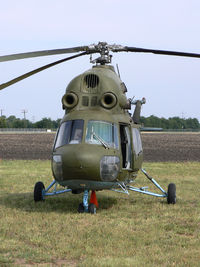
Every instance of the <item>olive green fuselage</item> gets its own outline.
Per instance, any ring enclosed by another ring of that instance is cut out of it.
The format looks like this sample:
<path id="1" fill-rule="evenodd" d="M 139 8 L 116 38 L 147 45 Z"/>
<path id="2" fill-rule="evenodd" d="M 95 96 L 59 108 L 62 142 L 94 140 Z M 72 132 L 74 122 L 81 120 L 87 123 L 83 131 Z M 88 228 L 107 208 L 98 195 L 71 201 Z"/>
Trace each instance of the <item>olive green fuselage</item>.
<path id="1" fill-rule="evenodd" d="M 88 189 L 99 190 L 114 187 L 118 181 L 123 181 L 128 182 L 136 178 L 138 170 L 141 168 L 143 157 L 142 149 L 139 130 L 139 126 L 134 124 L 128 111 L 127 100 L 124 90 L 124 85 L 120 79 L 116 74 L 112 66 L 96 66 L 71 81 L 67 88 L 62 100 L 63 106 L 65 110 L 65 114 L 62 120 L 60 129 L 57 134 L 54 145 L 52 161 L 52 169 L 55 180 L 60 184 L 72 189 Z M 77 140 L 71 140 L 75 130 L 81 134 Z M 74 127 L 75 123 L 80 124 L 79 129 Z M 69 140 L 64 140 L 66 135 Z"/>

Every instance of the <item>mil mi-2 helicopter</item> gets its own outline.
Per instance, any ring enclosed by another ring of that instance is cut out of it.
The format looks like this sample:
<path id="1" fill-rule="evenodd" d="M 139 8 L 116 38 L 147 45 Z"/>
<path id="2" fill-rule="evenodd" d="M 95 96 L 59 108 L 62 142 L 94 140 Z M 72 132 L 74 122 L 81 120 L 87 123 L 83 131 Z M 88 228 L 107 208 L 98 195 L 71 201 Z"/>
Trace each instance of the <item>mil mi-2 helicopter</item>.
<path id="1" fill-rule="evenodd" d="M 169 204 L 176 204 L 176 187 L 174 183 L 169 184 L 167 192 L 142 168 L 143 156 L 142 144 L 140 134 L 140 120 L 141 106 L 146 102 L 145 98 L 139 100 L 127 99 L 126 95 L 127 89 L 120 77 L 115 71 L 114 67 L 110 65 L 112 56 L 110 52 L 134 52 L 151 53 L 165 55 L 192 57 L 200 58 L 200 54 L 139 48 L 117 45 L 110 45 L 105 42 L 98 42 L 100 43 L 86 46 L 40 51 L 9 55 L 0 57 L 0 62 L 35 57 L 46 56 L 60 54 L 82 52 L 69 57 L 65 58 L 31 71 L 8 82 L 0 85 L 1 90 L 34 74 L 61 63 L 79 57 L 86 55 L 90 55 L 90 62 L 95 64 L 93 67 L 75 78 L 70 82 L 62 99 L 62 105 L 65 113 L 56 135 L 52 153 L 52 170 L 54 181 L 45 189 L 43 182 L 36 182 L 34 190 L 34 198 L 35 202 L 44 200 L 46 196 L 56 195 L 62 193 L 71 192 L 75 194 L 83 193 L 83 200 L 79 205 L 78 212 L 83 212 L 96 213 L 96 209 L 98 204 L 95 191 L 106 189 L 128 194 L 133 191 L 157 197 L 166 198 Z M 138 188 L 131 185 L 137 176 L 140 169 L 144 174 L 161 192 L 160 194 L 148 191 L 146 187 Z M 100 53 L 98 58 L 92 60 L 92 54 Z M 134 113 L 130 114 L 131 105 L 135 105 Z M 58 184 L 65 188 L 62 190 L 57 190 Z M 90 204 L 88 203 L 89 191 L 92 191 L 90 200 Z M 53 187 L 53 191 L 49 189 Z"/>

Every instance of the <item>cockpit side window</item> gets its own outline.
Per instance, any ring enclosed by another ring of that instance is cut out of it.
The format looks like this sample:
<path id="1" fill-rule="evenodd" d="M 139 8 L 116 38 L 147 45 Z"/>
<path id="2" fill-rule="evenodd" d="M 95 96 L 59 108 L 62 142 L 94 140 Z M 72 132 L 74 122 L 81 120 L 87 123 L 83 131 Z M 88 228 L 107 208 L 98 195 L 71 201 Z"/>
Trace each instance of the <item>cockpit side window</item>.
<path id="1" fill-rule="evenodd" d="M 142 148 L 142 143 L 140 133 L 138 129 L 136 128 L 132 128 L 132 132 L 133 144 L 133 148 L 135 152 L 136 156 L 137 156 L 141 153 L 143 149 Z"/>
<path id="2" fill-rule="evenodd" d="M 58 132 L 56 141 L 55 146 L 55 148 L 60 147 L 67 144 L 78 144 L 82 142 L 83 130 L 84 121 L 82 120 L 71 120 L 62 123 Z"/>
<path id="3" fill-rule="evenodd" d="M 81 143 L 83 134 L 83 122 L 84 124 L 83 120 L 74 120 L 73 122 L 72 120 L 71 132 L 70 141 L 69 139 L 69 144 L 76 144 Z"/>

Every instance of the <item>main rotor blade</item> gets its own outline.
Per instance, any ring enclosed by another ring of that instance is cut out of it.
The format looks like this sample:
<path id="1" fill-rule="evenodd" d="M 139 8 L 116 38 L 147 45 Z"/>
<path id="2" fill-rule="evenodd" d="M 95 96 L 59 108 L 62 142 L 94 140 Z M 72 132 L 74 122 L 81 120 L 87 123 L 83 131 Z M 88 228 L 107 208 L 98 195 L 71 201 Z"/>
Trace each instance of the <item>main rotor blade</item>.
<path id="1" fill-rule="evenodd" d="M 37 51 L 24 53 L 14 54 L 2 56 L 0 56 L 0 62 L 15 60 L 29 58 L 44 56 L 54 55 L 59 54 L 72 53 L 84 51 L 87 51 L 88 47 L 89 46 L 81 46 L 79 47 L 68 48 L 60 49 L 47 50 L 41 51 Z"/>
<path id="2" fill-rule="evenodd" d="M 11 85 L 16 83 L 33 75 L 46 69 L 56 65 L 70 60 L 87 54 L 87 52 L 84 52 L 67 58 L 62 59 L 52 63 L 46 65 L 29 72 L 13 79 L 5 83 L 1 84 L 0 85 L 0 90 L 1 90 Z"/>
<path id="3" fill-rule="evenodd" d="M 181 52 L 175 51 L 158 50 L 156 49 L 147 49 L 143 48 L 131 47 L 125 46 L 125 47 L 120 50 L 120 49 L 117 51 L 116 52 L 124 51 L 129 52 L 137 52 L 148 53 L 152 53 L 156 54 L 165 55 L 178 56 L 189 57 L 200 58 L 200 54 L 194 53 Z"/>

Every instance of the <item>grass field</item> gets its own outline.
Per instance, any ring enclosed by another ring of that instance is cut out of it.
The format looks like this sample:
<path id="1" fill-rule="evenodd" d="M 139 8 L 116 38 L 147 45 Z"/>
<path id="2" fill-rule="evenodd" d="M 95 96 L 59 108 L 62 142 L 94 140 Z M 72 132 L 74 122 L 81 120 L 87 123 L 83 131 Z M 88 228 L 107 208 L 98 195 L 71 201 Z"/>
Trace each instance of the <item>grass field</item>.
<path id="1" fill-rule="evenodd" d="M 108 191 L 96 192 L 100 206 L 96 215 L 76 213 L 78 205 L 82 200 L 82 194 L 78 195 L 66 194 L 58 196 L 50 197 L 41 203 L 33 203 L 33 189 L 35 182 L 42 180 L 46 186 L 52 181 L 50 161 L 24 161 L 20 160 L 16 161 L 2 160 L 0 164 L 0 266 L 30 266 L 34 265 L 41 266 L 199 266 L 200 258 L 200 191 L 199 184 L 200 162 L 167 163 L 144 163 L 145 168 L 165 189 L 170 182 L 176 183 L 177 189 L 177 205 L 167 205 L 166 200 L 142 195 L 137 193 L 132 193 L 128 196 Z M 150 185 L 148 181 L 141 173 L 136 181 L 135 186 Z"/>

